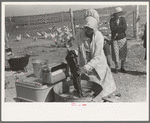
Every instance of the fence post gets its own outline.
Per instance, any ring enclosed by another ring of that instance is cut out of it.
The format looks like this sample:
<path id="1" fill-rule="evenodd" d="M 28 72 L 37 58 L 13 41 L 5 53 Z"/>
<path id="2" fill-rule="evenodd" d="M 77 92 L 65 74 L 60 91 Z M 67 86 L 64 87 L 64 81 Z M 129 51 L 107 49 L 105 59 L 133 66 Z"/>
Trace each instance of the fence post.
<path id="1" fill-rule="evenodd" d="M 10 16 L 10 24 L 12 20 Z"/>
<path id="2" fill-rule="evenodd" d="M 139 5 L 136 5 L 136 16 L 135 17 L 136 21 L 135 19 L 136 23 L 136 39 L 138 42 L 139 38 L 138 34 L 139 30 L 139 24 L 138 20 L 139 16 Z"/>
<path id="3" fill-rule="evenodd" d="M 47 14 L 44 15 L 45 20 L 45 24 L 47 24 Z"/>
<path id="4" fill-rule="evenodd" d="M 133 35 L 135 39 L 136 37 L 136 30 L 135 17 L 135 11 L 133 11 Z"/>
<path id="5" fill-rule="evenodd" d="M 73 17 L 74 26 L 75 34 L 76 35 L 75 23 L 75 17 Z"/>
<path id="6" fill-rule="evenodd" d="M 64 12 L 61 13 L 62 22 L 64 25 Z"/>
<path id="7" fill-rule="evenodd" d="M 73 13 L 70 7 L 69 12 L 70 12 L 71 24 L 73 36 L 74 39 L 75 37 L 75 33 L 74 24 L 73 19 L 74 21 L 73 17 Z"/>
<path id="8" fill-rule="evenodd" d="M 28 15 L 28 26 L 30 26 L 30 17 Z"/>

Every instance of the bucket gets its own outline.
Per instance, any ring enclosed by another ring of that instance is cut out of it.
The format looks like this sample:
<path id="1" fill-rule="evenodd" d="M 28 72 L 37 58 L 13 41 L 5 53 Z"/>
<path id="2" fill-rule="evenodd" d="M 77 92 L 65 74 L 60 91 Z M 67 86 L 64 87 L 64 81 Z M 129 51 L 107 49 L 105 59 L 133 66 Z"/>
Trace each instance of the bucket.
<path id="1" fill-rule="evenodd" d="M 35 59 L 32 61 L 33 69 L 35 77 L 40 78 L 42 78 L 42 69 L 43 67 L 47 67 L 48 65 L 48 60 L 44 59 L 38 60 L 40 59 Z"/>
<path id="2" fill-rule="evenodd" d="M 68 78 L 67 64 L 63 63 L 57 63 L 49 65 L 49 67 L 47 68 L 43 67 L 42 71 L 43 81 L 45 83 L 50 84 L 54 84 L 55 83 L 66 79 L 67 76 Z"/>

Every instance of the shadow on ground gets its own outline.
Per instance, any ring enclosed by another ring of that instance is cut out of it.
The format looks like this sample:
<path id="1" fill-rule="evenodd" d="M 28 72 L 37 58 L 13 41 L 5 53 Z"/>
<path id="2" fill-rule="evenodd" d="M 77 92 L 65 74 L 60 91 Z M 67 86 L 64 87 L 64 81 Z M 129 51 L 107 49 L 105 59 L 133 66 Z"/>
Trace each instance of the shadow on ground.
<path id="1" fill-rule="evenodd" d="M 124 74 L 136 75 L 134 76 L 141 75 L 146 75 L 146 72 L 134 71 L 132 71 L 126 70 L 126 74 L 125 72 Z M 111 68 L 111 70 L 114 74 L 115 73 L 115 69 L 113 68 Z M 121 72 L 120 69 L 119 72 Z"/>
<path id="2" fill-rule="evenodd" d="M 35 77 L 34 73 L 26 76 L 27 78 L 34 77 Z"/>

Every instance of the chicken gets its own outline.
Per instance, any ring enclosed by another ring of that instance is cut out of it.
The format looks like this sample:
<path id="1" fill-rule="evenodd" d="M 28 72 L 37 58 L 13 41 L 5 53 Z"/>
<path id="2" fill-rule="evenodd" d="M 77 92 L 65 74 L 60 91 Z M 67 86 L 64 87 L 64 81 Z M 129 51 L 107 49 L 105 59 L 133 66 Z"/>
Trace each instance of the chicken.
<path id="1" fill-rule="evenodd" d="M 25 33 L 27 38 L 30 38 L 30 35 L 26 33 Z"/>
<path id="2" fill-rule="evenodd" d="M 41 33 L 37 32 L 37 35 L 40 36 L 41 36 Z"/>
<path id="3" fill-rule="evenodd" d="M 79 28 L 79 25 L 76 25 L 75 28 Z"/>
<path id="4" fill-rule="evenodd" d="M 6 50 L 5 48 L 5 52 L 6 52 L 8 56 L 11 55 L 12 55 L 12 49 L 11 48 L 7 48 Z"/>
<path id="5" fill-rule="evenodd" d="M 44 38 L 47 39 L 49 35 L 45 32 L 44 34 Z"/>
<path id="6" fill-rule="evenodd" d="M 52 38 L 53 40 L 55 38 L 56 34 L 54 33 L 52 34 L 51 32 L 50 35 Z"/>
<path id="7" fill-rule="evenodd" d="M 16 36 L 16 41 L 20 41 L 21 39 L 21 34 L 20 34 Z"/>
<path id="8" fill-rule="evenodd" d="M 49 30 L 52 30 L 52 27 L 50 27 Z"/>
<path id="9" fill-rule="evenodd" d="M 44 38 L 47 39 L 48 35 L 46 34 L 45 33 Z"/>
<path id="10" fill-rule="evenodd" d="M 106 27 L 102 27 L 102 29 L 109 29 Z"/>
<path id="11" fill-rule="evenodd" d="M 33 40 L 36 41 L 37 39 L 36 35 L 34 38 L 33 36 Z"/>
<path id="12" fill-rule="evenodd" d="M 61 28 L 57 28 L 56 33 L 57 31 L 58 36 L 59 35 L 62 33 Z"/>
<path id="13" fill-rule="evenodd" d="M 54 30 L 55 26 L 52 26 L 48 28 L 51 32 Z"/>
<path id="14" fill-rule="evenodd" d="M 41 36 L 44 36 L 46 32 L 42 31 Z"/>
<path id="15" fill-rule="evenodd" d="M 51 33 L 46 33 L 47 38 L 50 37 L 51 37 Z"/>

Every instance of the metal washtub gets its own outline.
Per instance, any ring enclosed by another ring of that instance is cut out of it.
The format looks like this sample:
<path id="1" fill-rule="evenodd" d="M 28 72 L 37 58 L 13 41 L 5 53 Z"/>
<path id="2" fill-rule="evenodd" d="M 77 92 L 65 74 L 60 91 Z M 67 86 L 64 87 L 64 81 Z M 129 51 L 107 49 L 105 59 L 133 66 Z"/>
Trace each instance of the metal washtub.
<path id="1" fill-rule="evenodd" d="M 55 98 L 55 102 L 92 102 L 93 99 L 97 96 L 99 95 L 102 90 L 102 86 L 96 83 L 96 82 L 84 80 L 81 80 L 81 86 L 82 90 L 87 92 L 89 91 L 93 91 L 94 93 L 92 97 L 83 97 L 79 98 L 76 94 L 76 93 L 73 92 L 74 90 L 73 84 L 71 79 L 70 82 L 62 82 L 55 85 L 53 89 L 54 91 Z"/>

